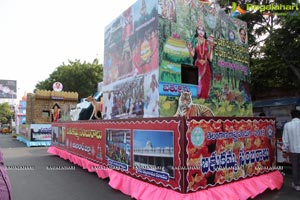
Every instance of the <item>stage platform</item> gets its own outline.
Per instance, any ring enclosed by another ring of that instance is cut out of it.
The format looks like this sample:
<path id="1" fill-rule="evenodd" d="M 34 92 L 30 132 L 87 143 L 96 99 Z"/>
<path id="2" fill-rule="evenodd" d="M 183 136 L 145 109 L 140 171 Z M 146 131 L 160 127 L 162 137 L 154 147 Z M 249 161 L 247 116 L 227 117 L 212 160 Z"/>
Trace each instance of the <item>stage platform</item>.
<path id="1" fill-rule="evenodd" d="M 27 147 L 40 146 L 51 146 L 51 140 L 39 141 L 31 141 L 24 138 L 20 136 L 16 136 L 18 137 L 16 139 L 21 142 L 25 143 Z"/>

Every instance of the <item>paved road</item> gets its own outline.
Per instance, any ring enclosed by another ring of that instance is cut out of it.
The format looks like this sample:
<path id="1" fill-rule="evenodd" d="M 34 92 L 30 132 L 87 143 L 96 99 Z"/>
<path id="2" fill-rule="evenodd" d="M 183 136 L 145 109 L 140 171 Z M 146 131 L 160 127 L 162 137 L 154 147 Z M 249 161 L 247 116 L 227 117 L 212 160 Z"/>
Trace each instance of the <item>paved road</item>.
<path id="1" fill-rule="evenodd" d="M 56 156 L 47 153 L 47 147 L 33 147 L 29 148 L 9 135 L 0 135 L 0 146 L 4 155 L 5 165 L 12 169 L 8 170 L 13 192 L 13 200 L 82 200 L 86 199 L 91 200 L 117 200 L 129 200 L 132 199 L 119 191 L 111 188 L 108 184 L 108 179 L 99 179 L 95 173 L 90 173 L 75 165 Z M 49 170 L 50 166 L 65 166 L 69 168 L 69 170 Z M 16 167 L 20 168 L 20 165 L 30 169 L 25 170 L 17 169 L 13 169 Z"/>
<path id="2" fill-rule="evenodd" d="M 111 188 L 108 184 L 108 179 L 99 179 L 95 173 L 90 173 L 75 165 L 56 156 L 47 153 L 47 147 L 33 147 L 29 148 L 9 135 L 0 135 L 0 146 L 4 155 L 5 165 L 11 168 L 8 172 L 12 186 L 13 194 L 13 200 L 81 200 L 85 199 L 94 200 L 117 200 L 130 200 L 131 198 L 118 191 Z M 286 172 L 284 186 L 278 191 L 266 191 L 262 194 L 256 197 L 255 200 L 275 199 L 278 200 L 300 200 L 300 193 L 292 189 L 290 185 L 291 181 L 291 175 L 288 167 L 283 169 Z M 65 166 L 69 168 L 69 170 L 50 170 L 49 166 Z M 17 169 L 23 166 L 29 168 L 28 170 Z"/>

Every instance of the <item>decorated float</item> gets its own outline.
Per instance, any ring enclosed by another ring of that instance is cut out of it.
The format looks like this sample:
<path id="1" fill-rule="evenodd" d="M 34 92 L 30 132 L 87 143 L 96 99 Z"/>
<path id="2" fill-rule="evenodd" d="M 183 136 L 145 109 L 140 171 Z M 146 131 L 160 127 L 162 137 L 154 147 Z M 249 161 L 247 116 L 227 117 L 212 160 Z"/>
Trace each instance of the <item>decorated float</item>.
<path id="1" fill-rule="evenodd" d="M 52 144 L 48 151 L 81 166 L 91 172 L 96 172 L 100 178 L 110 178 L 109 185 L 136 199 L 244 199 L 253 198 L 267 189 L 280 189 L 284 180 L 280 172 L 276 170 L 275 137 L 275 119 L 269 118 L 253 117 L 251 97 L 249 90 L 249 57 L 247 47 L 247 36 L 241 33 L 247 33 L 246 23 L 235 18 L 229 17 L 217 4 L 194 0 L 190 1 L 170 0 L 149 1 L 139 0 L 108 25 L 105 30 L 105 45 L 103 87 L 103 101 L 102 120 L 85 120 L 60 122 L 52 124 Z"/>
<path id="2" fill-rule="evenodd" d="M 65 121 L 69 119 L 69 115 L 70 109 L 76 106 L 78 99 L 78 92 L 68 92 L 62 91 L 62 84 L 59 82 L 55 82 L 53 85 L 53 90 L 38 90 L 34 93 L 28 93 L 26 99 L 26 104 L 24 101 L 24 106 L 22 109 L 26 108 L 26 118 L 18 125 L 18 129 L 17 140 L 25 143 L 28 147 L 35 146 L 50 146 L 52 138 L 52 123 L 57 122 L 61 120 Z"/>

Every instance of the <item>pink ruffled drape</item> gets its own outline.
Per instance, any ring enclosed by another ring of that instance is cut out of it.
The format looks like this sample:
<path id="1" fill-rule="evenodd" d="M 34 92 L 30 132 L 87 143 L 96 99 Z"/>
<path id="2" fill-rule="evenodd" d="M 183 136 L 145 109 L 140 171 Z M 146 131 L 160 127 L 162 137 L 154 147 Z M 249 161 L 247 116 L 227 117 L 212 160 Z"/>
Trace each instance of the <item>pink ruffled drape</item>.
<path id="1" fill-rule="evenodd" d="M 278 190 L 283 186 L 283 176 L 279 171 L 275 171 L 257 176 L 214 187 L 205 190 L 201 190 L 196 192 L 183 194 L 172 190 L 150 184 L 136 179 L 129 176 L 110 169 L 98 169 L 100 165 L 81 157 L 75 155 L 55 147 L 49 147 L 48 153 L 53 154 L 80 166 L 84 169 L 86 169 L 90 172 L 94 172 L 102 179 L 109 177 L 109 185 L 113 188 L 119 190 L 125 194 L 139 200 L 173 199 L 186 200 L 212 200 L 210 199 L 219 200 L 244 200 L 255 197 L 268 189 L 273 190 L 277 189 Z"/>

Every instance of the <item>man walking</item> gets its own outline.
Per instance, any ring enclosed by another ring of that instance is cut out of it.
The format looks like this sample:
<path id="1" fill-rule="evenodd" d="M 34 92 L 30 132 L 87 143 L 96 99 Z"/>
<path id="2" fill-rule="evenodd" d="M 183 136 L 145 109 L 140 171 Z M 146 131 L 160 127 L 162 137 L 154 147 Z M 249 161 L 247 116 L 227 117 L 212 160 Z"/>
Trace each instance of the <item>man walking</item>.
<path id="1" fill-rule="evenodd" d="M 289 153 L 290 158 L 292 165 L 292 175 L 293 179 L 292 186 L 295 190 L 300 191 L 300 177 L 299 179 L 300 168 L 299 164 L 300 158 L 300 111 L 298 110 L 292 110 L 291 113 L 292 120 L 284 125 L 283 135 L 282 140 L 283 138 L 283 152 L 288 153 Z"/>

